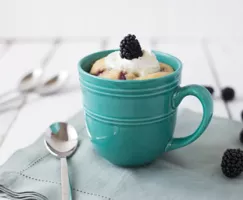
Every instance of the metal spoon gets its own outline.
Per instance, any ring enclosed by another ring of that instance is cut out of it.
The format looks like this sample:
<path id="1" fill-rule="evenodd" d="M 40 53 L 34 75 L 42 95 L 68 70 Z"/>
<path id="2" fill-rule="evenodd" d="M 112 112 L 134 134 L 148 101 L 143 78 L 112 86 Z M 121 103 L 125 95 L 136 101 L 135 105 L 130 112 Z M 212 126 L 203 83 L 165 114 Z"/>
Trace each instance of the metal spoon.
<path id="1" fill-rule="evenodd" d="M 72 199 L 71 187 L 69 181 L 68 169 L 67 162 L 66 158 L 72 155 L 76 149 L 78 145 L 78 136 L 76 131 L 74 127 L 66 123 L 62 122 L 58 122 L 51 125 L 50 125 L 48 129 L 46 130 L 44 139 L 44 143 L 49 152 L 53 155 L 61 159 L 61 174 L 62 196 L 62 200 L 68 200 Z"/>
<path id="2" fill-rule="evenodd" d="M 38 87 L 36 89 L 34 92 L 38 93 L 40 95 L 48 95 L 56 92 L 63 88 L 67 81 L 69 76 L 68 72 L 64 71 L 60 71 L 59 73 L 48 79 Z"/>
<path id="3" fill-rule="evenodd" d="M 1 99 L 7 98 L 7 100 L 2 100 L 2 102 L 6 102 L 15 98 L 21 95 L 22 94 L 26 93 L 33 90 L 33 89 L 37 87 L 40 82 L 41 78 L 43 74 L 43 69 L 39 68 L 37 68 L 32 71 L 28 73 L 22 78 L 21 79 L 18 84 L 17 88 L 9 92 L 5 93 L 1 95 L 0 96 Z"/>
<path id="4" fill-rule="evenodd" d="M 28 92 L 34 90 L 39 84 L 43 75 L 43 73 L 44 73 L 42 68 L 37 68 L 35 69 L 31 72 L 27 73 L 20 81 L 18 85 L 18 88 L 17 88 L 19 92 Z"/>
<path id="5" fill-rule="evenodd" d="M 8 96 L 8 99 L 6 99 L 0 103 L 1 107 L 14 101 L 21 101 L 17 104 L 21 104 L 24 103 L 26 94 L 32 92 L 34 92 L 40 95 L 48 95 L 54 93 L 58 91 L 63 87 L 66 82 L 68 78 L 68 73 L 65 71 L 61 71 L 57 74 L 52 77 L 51 77 L 45 81 L 46 82 L 41 83 L 41 79 L 43 75 L 43 70 L 40 68 L 38 68 L 24 76 L 20 81 L 18 85 L 17 89 L 9 93 L 5 93 L 5 94 L 0 96 L 0 98 L 4 96 Z M 5 110 L 7 110 L 6 107 Z"/>

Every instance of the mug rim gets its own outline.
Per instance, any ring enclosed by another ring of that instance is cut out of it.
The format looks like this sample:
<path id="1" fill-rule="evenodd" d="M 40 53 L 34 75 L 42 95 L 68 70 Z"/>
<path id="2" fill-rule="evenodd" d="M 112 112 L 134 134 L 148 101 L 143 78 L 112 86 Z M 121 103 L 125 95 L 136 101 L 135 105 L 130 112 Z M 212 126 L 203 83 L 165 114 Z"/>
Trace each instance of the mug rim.
<path id="1" fill-rule="evenodd" d="M 92 57 L 101 53 L 107 53 L 107 55 L 115 51 L 117 51 L 120 49 L 107 49 L 109 50 L 104 50 L 95 52 L 85 56 L 78 62 L 78 69 L 79 73 L 92 79 L 99 81 L 109 82 L 116 83 L 120 83 L 124 84 L 138 82 L 136 83 L 147 82 L 147 83 L 150 82 L 157 80 L 164 80 L 172 78 L 170 77 L 174 77 L 178 76 L 179 73 L 181 73 L 183 64 L 182 65 L 182 61 L 178 58 L 168 53 L 163 52 L 156 50 L 150 50 L 156 55 L 161 55 L 170 59 L 172 59 L 176 61 L 177 65 L 178 66 L 176 70 L 171 66 L 175 71 L 172 73 L 165 76 L 155 78 L 139 80 L 125 80 L 127 81 L 122 80 L 118 80 L 108 79 L 97 76 L 95 76 L 89 73 L 82 68 L 82 65 L 85 59 L 87 59 L 90 57 Z"/>

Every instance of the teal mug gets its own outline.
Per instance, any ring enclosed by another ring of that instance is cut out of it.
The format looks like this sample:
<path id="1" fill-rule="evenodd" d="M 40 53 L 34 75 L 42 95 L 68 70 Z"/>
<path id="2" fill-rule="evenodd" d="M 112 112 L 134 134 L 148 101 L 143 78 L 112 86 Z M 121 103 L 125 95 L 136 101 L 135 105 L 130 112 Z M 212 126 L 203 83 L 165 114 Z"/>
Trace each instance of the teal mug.
<path id="1" fill-rule="evenodd" d="M 171 74 L 159 78 L 143 80 L 111 80 L 102 78 L 89 74 L 92 65 L 96 60 L 101 58 L 116 50 L 107 50 L 94 53 L 85 57 L 79 61 L 78 67 L 82 92 L 86 127 L 95 150 L 103 157 L 113 164 L 126 167 L 143 165 L 151 163 L 159 157 L 165 152 L 180 148 L 190 144 L 200 137 L 210 123 L 213 113 L 213 103 L 211 95 L 205 87 L 197 85 L 189 85 L 184 87 L 180 87 L 182 64 L 180 60 L 171 55 L 156 51 L 153 51 L 159 62 L 163 62 L 172 66 L 175 71 Z M 186 137 L 178 138 L 173 137 L 176 123 L 177 113 L 177 109 L 183 98 L 190 95 L 195 96 L 201 102 L 203 109 L 203 115 L 201 123 L 194 133 Z"/>

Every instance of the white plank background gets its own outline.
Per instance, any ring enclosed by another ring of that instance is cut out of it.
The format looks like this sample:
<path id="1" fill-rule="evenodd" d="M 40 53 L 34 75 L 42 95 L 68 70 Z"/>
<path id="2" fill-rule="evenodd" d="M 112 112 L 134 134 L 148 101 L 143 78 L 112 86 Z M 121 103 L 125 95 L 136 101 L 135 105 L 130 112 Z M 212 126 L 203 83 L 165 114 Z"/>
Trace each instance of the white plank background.
<path id="1" fill-rule="evenodd" d="M 189 38 L 207 36 L 217 38 L 226 36 L 239 37 L 243 36 L 242 19 L 242 0 L 233 0 L 229 1 L 225 0 L 153 0 L 149 1 L 133 0 L 117 0 L 115 3 L 111 0 L 106 0 L 102 1 L 94 0 L 85 1 L 81 0 L 74 0 L 70 1 L 62 0 L 44 0 L 40 1 L 26 0 L 0 0 L 0 11 L 1 15 L 0 20 L 1 27 L 0 36 L 7 37 L 52 37 L 61 36 L 65 37 L 94 36 L 115 36 L 129 32 L 138 33 L 143 36 L 185 36 Z"/>

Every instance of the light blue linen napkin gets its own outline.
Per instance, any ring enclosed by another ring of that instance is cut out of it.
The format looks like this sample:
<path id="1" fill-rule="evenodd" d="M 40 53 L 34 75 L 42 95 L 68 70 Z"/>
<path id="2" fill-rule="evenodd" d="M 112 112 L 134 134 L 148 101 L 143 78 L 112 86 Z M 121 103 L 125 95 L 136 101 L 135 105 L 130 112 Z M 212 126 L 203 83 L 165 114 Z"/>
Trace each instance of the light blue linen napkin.
<path id="1" fill-rule="evenodd" d="M 79 147 L 75 154 L 68 160 L 70 177 L 71 182 L 73 189 L 73 198 L 83 200 L 159 200 L 163 199 L 170 200 L 212 200 L 216 199 L 227 200 L 238 200 L 242 198 L 243 194 L 243 176 L 231 180 L 222 175 L 220 167 L 221 159 L 224 151 L 228 148 L 236 148 L 243 147 L 239 141 L 239 133 L 242 128 L 242 124 L 238 122 L 220 118 L 214 117 L 210 125 L 204 134 L 194 143 L 186 147 L 167 153 L 152 164 L 145 167 L 137 168 L 121 168 L 113 165 L 98 155 L 93 149 L 86 132 L 84 123 L 83 112 L 80 112 L 68 121 L 75 126 L 79 133 L 80 143 Z M 39 200 L 54 200 L 61 199 L 60 174 L 60 161 L 48 153 L 44 146 L 42 137 L 29 147 L 17 151 L 4 165 L 0 166 L 0 196 L 6 196 L 10 199 Z M 187 135 L 193 131 L 201 120 L 202 115 L 188 110 L 184 110 L 179 114 L 176 129 L 176 136 Z"/>

